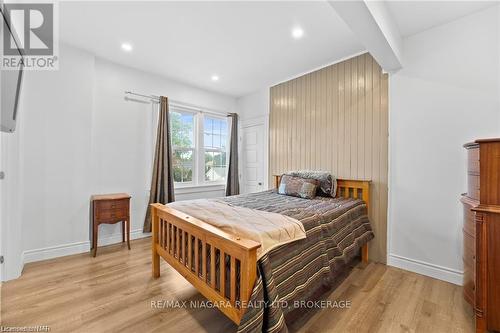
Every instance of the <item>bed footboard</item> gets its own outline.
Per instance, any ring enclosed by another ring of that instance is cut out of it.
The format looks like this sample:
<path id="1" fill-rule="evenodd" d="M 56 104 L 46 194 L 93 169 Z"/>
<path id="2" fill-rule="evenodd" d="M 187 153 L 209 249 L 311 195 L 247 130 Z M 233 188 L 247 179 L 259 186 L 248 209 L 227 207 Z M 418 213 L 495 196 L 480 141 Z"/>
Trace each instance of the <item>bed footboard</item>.
<path id="1" fill-rule="evenodd" d="M 160 274 L 160 256 L 164 259 L 207 298 L 217 306 L 228 317 L 238 325 L 245 311 L 245 305 L 250 299 L 256 277 L 257 261 L 256 251 L 261 245 L 254 241 L 237 237 L 226 233 L 205 222 L 161 204 L 152 204 L 152 273 L 154 278 L 158 278 Z"/>

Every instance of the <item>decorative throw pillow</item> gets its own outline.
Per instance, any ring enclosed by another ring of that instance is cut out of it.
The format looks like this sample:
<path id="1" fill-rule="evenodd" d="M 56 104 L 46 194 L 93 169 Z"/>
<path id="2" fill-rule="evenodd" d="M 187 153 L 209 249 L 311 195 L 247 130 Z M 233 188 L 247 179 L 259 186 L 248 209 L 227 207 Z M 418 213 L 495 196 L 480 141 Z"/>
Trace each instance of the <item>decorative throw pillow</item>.
<path id="1" fill-rule="evenodd" d="M 335 197 L 337 188 L 336 178 L 328 172 L 324 171 L 318 171 L 302 170 L 300 171 L 292 171 L 285 174 L 288 175 L 308 179 L 313 179 L 317 180 L 319 185 L 318 188 L 318 195 L 322 196 Z"/>
<path id="2" fill-rule="evenodd" d="M 318 186 L 318 181 L 314 179 L 308 179 L 286 175 L 283 175 L 281 178 L 280 185 L 278 189 L 278 193 L 286 195 L 299 197 L 307 199 L 313 199 L 316 195 L 317 190 Z"/>

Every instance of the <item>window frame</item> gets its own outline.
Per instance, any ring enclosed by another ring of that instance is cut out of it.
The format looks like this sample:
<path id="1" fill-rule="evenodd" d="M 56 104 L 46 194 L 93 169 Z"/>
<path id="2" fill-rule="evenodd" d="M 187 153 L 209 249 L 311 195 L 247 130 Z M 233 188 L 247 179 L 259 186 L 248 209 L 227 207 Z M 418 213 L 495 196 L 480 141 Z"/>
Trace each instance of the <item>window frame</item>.
<path id="1" fill-rule="evenodd" d="M 194 147 L 189 148 L 172 146 L 172 154 L 177 150 L 193 151 L 193 170 L 192 181 L 188 182 L 174 182 L 174 189 L 199 187 L 214 186 L 223 186 L 226 184 L 227 174 L 227 169 L 229 165 L 229 151 L 230 129 L 230 124 L 225 114 L 217 114 L 213 112 L 204 112 L 203 109 L 193 108 L 171 104 L 169 108 L 169 112 L 184 113 L 193 115 L 193 139 Z M 217 119 L 226 120 L 227 131 L 226 144 L 226 175 L 224 181 L 209 181 L 205 180 L 205 151 L 224 151 L 221 149 L 205 149 L 204 142 L 204 124 L 205 116 Z"/>

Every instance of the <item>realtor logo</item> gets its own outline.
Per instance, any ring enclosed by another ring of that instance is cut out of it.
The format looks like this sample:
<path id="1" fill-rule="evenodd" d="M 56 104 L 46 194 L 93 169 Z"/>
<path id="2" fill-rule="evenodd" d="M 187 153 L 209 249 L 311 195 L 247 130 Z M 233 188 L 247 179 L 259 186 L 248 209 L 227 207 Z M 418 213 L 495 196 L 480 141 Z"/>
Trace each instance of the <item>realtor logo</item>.
<path id="1" fill-rule="evenodd" d="M 24 3 L 7 3 L 2 6 L 3 20 L 2 46 L 3 46 L 1 69 L 15 69 L 22 65 L 25 70 L 50 70 L 57 69 L 58 63 L 57 27 L 55 18 L 57 3 Z"/>
<path id="2" fill-rule="evenodd" d="M 53 55 L 53 35 L 54 27 L 53 4 L 24 4 L 5 4 L 5 13 L 7 18 L 16 32 L 20 43 L 19 47 L 24 55 Z M 4 55 L 15 55 L 19 54 L 12 36 L 8 28 L 4 26 Z M 4 20 L 4 25 L 7 24 Z"/>

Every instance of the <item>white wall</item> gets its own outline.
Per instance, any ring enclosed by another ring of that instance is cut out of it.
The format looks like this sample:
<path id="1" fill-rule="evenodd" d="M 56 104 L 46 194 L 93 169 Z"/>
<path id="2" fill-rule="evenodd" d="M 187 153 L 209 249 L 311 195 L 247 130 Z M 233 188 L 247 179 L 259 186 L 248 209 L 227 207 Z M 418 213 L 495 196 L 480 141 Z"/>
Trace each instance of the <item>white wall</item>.
<path id="1" fill-rule="evenodd" d="M 460 284 L 462 280 L 462 208 L 459 202 L 460 194 L 466 191 L 466 153 L 462 145 L 477 138 L 496 137 L 500 136 L 499 77 L 499 14 L 497 6 L 409 37 L 404 40 L 404 68 L 390 77 L 390 161 L 389 264 Z"/>
<path id="2" fill-rule="evenodd" d="M 500 55 L 500 22 L 498 22 L 500 19 L 500 5 L 496 5 L 497 13 L 497 55 Z M 497 58 L 497 73 L 498 71 L 497 77 L 497 81 L 500 87 L 500 56 L 498 57 Z M 500 93 L 497 93 L 498 103 L 500 106 Z M 500 116 L 499 118 L 499 128 L 500 126 Z"/>
<path id="3" fill-rule="evenodd" d="M 20 253 L 24 253 L 24 261 L 29 262 L 74 253 L 89 251 L 89 198 L 93 193 L 127 192 L 132 195 L 131 228 L 133 238 L 142 236 L 142 226 L 148 197 L 154 141 L 153 106 L 148 102 L 126 100 L 124 94 L 125 89 L 148 94 L 163 94 L 174 100 L 227 112 L 235 110 L 235 99 L 192 87 L 167 79 L 100 59 L 87 52 L 65 45 L 60 46 L 60 71 L 26 72 L 23 88 L 19 130 L 10 137 L 11 144 L 2 138 L 2 146 L 9 144 L 9 161 L 14 169 L 18 169 L 18 178 L 12 178 L 8 198 L 2 193 L 3 200 L 11 209 L 8 213 L 13 216 L 2 229 L 16 242 L 23 245 L 16 255 L 18 262 L 22 261 Z M 101 226 L 99 236 L 102 244 L 120 241 L 120 225 Z M 179 199 L 216 196 L 225 194 L 219 189 L 207 189 L 213 191 L 179 195 Z M 8 275 L 8 279 L 20 274 L 15 272 Z M 2 210 L 2 220 L 5 214 Z"/>
<path id="4" fill-rule="evenodd" d="M 250 119 L 262 117 L 268 117 L 269 113 L 269 96 L 270 88 L 267 87 L 248 95 L 242 97 L 237 99 L 236 103 L 236 107 L 240 116 L 240 120 L 244 121 Z"/>
<path id="5" fill-rule="evenodd" d="M 24 79 L 22 95 L 23 104 L 21 109 L 23 130 L 22 137 L 23 145 L 20 151 L 23 161 L 21 168 L 21 201 L 22 211 L 21 219 L 24 229 L 22 243 L 25 251 L 81 242 L 88 240 L 89 195 L 91 191 L 91 149 L 90 134 L 92 117 L 93 101 L 94 57 L 85 52 L 70 48 L 61 48 L 59 71 L 27 71 Z"/>

